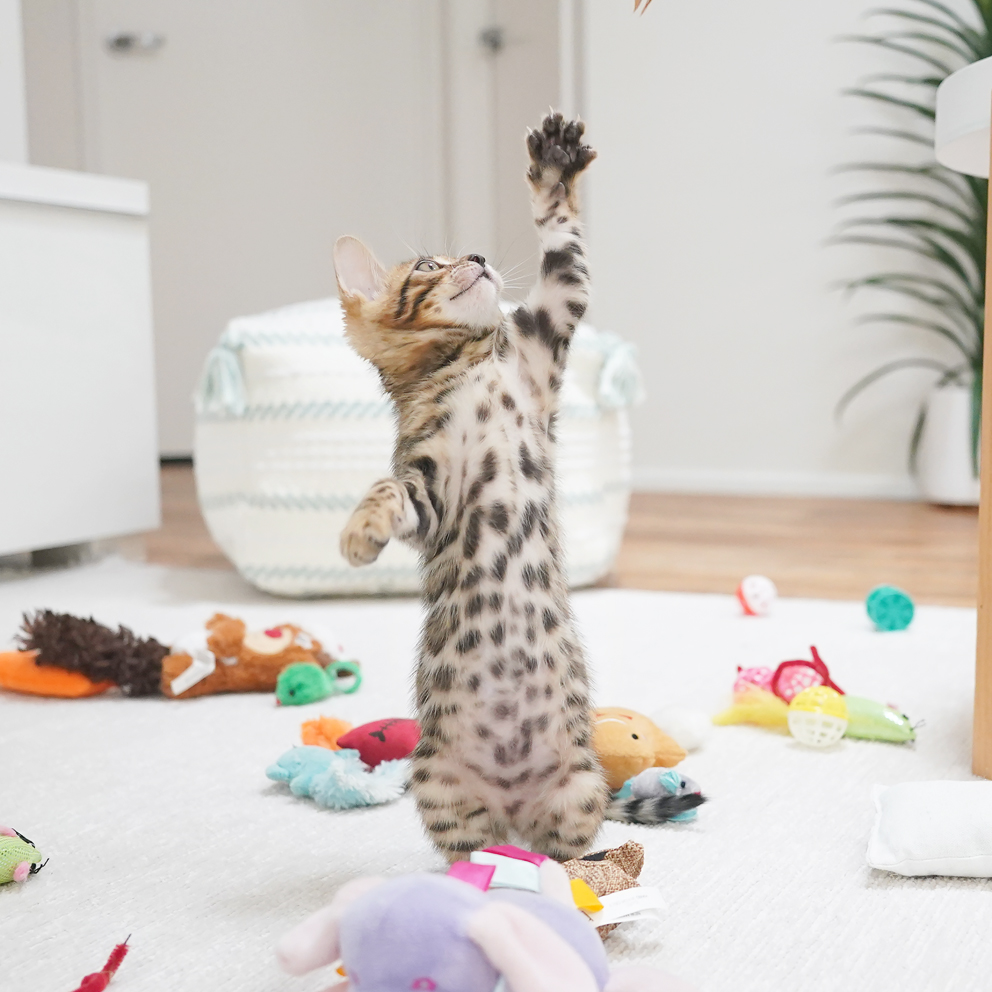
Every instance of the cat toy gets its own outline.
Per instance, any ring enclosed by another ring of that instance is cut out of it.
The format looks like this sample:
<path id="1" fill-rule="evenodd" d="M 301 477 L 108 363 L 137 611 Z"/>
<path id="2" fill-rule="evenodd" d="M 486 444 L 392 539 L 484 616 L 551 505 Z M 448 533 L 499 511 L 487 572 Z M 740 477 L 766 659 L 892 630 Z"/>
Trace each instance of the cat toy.
<path id="1" fill-rule="evenodd" d="M 325 667 L 315 662 L 305 662 L 289 665 L 279 674 L 275 688 L 277 705 L 302 705 L 323 700 L 333 695 L 355 693 L 363 682 L 359 664 L 355 661 L 341 660 L 333 662 Z"/>
<path id="2" fill-rule="evenodd" d="M 807 746 L 821 748 L 831 747 L 843 737 L 849 726 L 847 706 L 843 695 L 826 685 L 808 687 L 798 693 L 790 703 L 787 717 L 789 730 L 793 737 Z"/>
<path id="3" fill-rule="evenodd" d="M 720 725 L 750 723 L 770 729 L 784 730 L 810 723 L 810 718 L 792 715 L 807 712 L 847 721 L 840 736 L 897 743 L 913 742 L 916 737 L 915 729 L 907 716 L 894 707 L 863 697 L 848 695 L 831 679 L 829 671 L 815 647 L 811 647 L 812 661 L 795 659 L 783 662 L 773 671 L 768 667 L 739 668 L 734 687 L 734 702 L 730 707 L 713 717 L 713 724 Z M 804 695 L 807 691 L 818 688 L 831 691 Z"/>
<path id="4" fill-rule="evenodd" d="M 746 616 L 767 616 L 776 602 L 778 594 L 777 589 L 772 580 L 762 575 L 749 575 L 743 579 L 737 588 L 736 595 Z"/>
<path id="5" fill-rule="evenodd" d="M 22 883 L 31 875 L 37 874 L 47 862 L 42 860 L 43 856 L 30 840 L 12 828 L 0 826 L 0 885 L 12 882 Z"/>
<path id="6" fill-rule="evenodd" d="M 357 750 L 348 748 L 333 750 L 318 746 L 299 746 L 287 751 L 265 771 L 270 780 L 286 783 L 294 796 L 312 798 L 318 805 L 335 810 L 342 810 L 387 803 L 400 797 L 406 789 L 409 776 L 409 761 L 405 759 L 383 761 L 373 769 L 363 762 Z"/>
<path id="7" fill-rule="evenodd" d="M 914 603 L 908 593 L 892 585 L 878 585 L 866 597 L 866 611 L 877 630 L 887 632 L 904 630 L 911 624 L 915 611 Z"/>
<path id="8" fill-rule="evenodd" d="M 284 970 L 297 976 L 340 961 L 346 983 L 336 987 L 345 992 L 359 988 L 428 991 L 457 988 L 482 992 L 499 988 L 508 992 L 691 992 L 690 987 L 667 973 L 644 968 L 610 968 L 601 938 L 587 916 L 576 907 L 568 874 L 556 861 L 529 854 L 531 874 L 539 880 L 534 890 L 492 885 L 497 865 L 457 861 L 448 875 L 415 874 L 389 878 L 359 878 L 341 887 L 331 904 L 315 913 L 278 941 L 276 955 Z M 499 856 L 504 847 L 481 853 Z"/>
<path id="9" fill-rule="evenodd" d="M 647 717 L 635 711 L 617 707 L 598 708 L 593 714 L 593 745 L 614 798 L 606 812 L 607 818 L 623 822 L 653 824 L 690 819 L 695 815 L 695 808 L 707 801 L 695 784 L 674 772 L 670 777 L 663 774 L 686 758 L 686 751 Z"/>
<path id="10" fill-rule="evenodd" d="M 345 721 L 321 716 L 315 720 L 304 722 L 301 726 L 301 739 L 303 744 L 325 747 L 331 750 L 350 749 L 356 750 L 364 763 L 372 769 L 385 761 L 396 760 L 408 757 L 413 751 L 419 741 L 420 729 L 417 721 L 406 718 L 390 718 L 374 721 L 355 727 Z"/>
<path id="11" fill-rule="evenodd" d="M 130 936 L 124 942 L 115 946 L 103 967 L 100 971 L 85 976 L 80 984 L 73 992 L 103 992 L 107 987 L 129 951 L 128 943 Z"/>
<path id="12" fill-rule="evenodd" d="M 273 692 L 280 672 L 294 663 L 312 663 L 317 667 L 334 664 L 342 649 L 331 651 L 319 640 L 297 625 L 286 623 L 259 630 L 249 630 L 243 620 L 218 613 L 209 618 L 202 627 L 183 636 L 170 648 L 151 637 L 144 639 L 122 625 L 116 631 L 88 618 L 46 610 L 24 615 L 18 640 L 21 650 L 0 653 L 0 689 L 48 697 L 79 698 L 95 695 L 117 686 L 125 696 L 163 695 L 168 698 L 186 699 L 202 695 L 231 692 Z"/>

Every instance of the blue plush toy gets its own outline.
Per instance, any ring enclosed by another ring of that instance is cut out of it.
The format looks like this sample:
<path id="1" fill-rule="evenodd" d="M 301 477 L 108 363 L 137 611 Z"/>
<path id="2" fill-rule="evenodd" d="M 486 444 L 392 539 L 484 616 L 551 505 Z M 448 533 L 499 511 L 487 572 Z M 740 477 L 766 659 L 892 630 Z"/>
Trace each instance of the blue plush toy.
<path id="1" fill-rule="evenodd" d="M 405 790 L 409 775 L 409 761 L 405 759 L 385 761 L 371 770 L 363 763 L 357 750 L 350 749 L 334 750 L 316 746 L 298 746 L 285 753 L 266 770 L 267 777 L 273 781 L 287 782 L 293 795 L 314 799 L 319 805 L 338 810 L 382 804 L 399 798 Z"/>

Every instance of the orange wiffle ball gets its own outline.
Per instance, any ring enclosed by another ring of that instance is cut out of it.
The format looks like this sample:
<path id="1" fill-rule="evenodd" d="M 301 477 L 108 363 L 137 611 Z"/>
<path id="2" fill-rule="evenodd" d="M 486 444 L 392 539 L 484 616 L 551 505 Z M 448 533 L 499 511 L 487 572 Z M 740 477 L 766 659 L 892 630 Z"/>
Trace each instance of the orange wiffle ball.
<path id="1" fill-rule="evenodd" d="M 604 771 L 609 788 L 615 792 L 629 779 L 652 767 L 674 767 L 686 757 L 686 751 L 647 717 L 635 711 L 619 707 L 597 708 L 593 713 L 593 745 Z"/>

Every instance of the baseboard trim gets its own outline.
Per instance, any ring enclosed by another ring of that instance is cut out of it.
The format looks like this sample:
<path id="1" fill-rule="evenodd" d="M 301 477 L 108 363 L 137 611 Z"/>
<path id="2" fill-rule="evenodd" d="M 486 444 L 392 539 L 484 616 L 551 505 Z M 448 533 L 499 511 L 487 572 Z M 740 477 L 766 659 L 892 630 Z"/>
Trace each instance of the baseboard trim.
<path id="1" fill-rule="evenodd" d="M 668 469 L 640 466 L 633 469 L 633 487 L 635 491 L 735 495 L 766 495 L 917 500 L 921 498 L 916 481 L 909 475 L 837 472 L 765 471 L 685 469 Z"/>

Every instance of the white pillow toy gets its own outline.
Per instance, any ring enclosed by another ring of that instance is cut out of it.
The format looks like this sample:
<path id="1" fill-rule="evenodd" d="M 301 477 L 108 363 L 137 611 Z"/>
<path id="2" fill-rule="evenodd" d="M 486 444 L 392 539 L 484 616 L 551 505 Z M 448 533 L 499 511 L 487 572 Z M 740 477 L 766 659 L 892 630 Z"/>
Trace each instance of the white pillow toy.
<path id="1" fill-rule="evenodd" d="M 876 786 L 873 791 L 876 815 L 867 852 L 867 862 L 870 867 L 906 876 L 927 876 L 992 877 L 992 781 L 926 781 L 905 783 L 887 787 Z"/>

